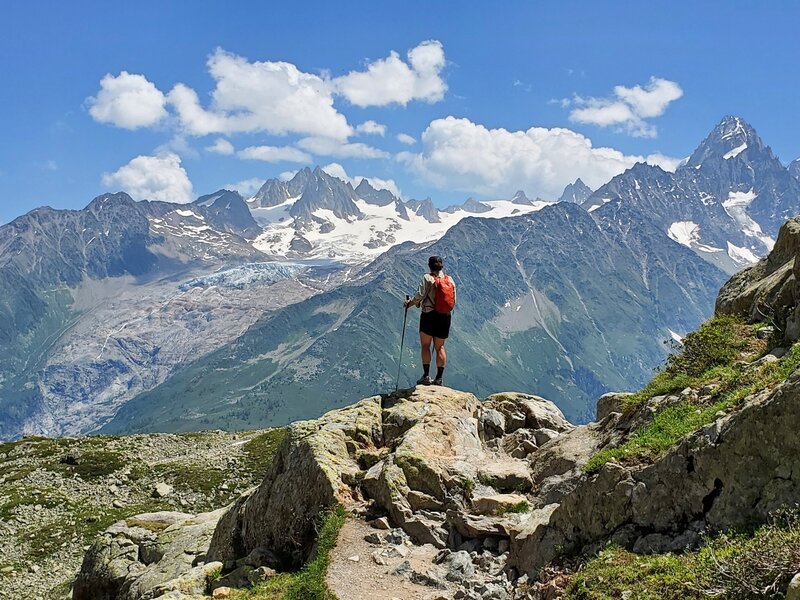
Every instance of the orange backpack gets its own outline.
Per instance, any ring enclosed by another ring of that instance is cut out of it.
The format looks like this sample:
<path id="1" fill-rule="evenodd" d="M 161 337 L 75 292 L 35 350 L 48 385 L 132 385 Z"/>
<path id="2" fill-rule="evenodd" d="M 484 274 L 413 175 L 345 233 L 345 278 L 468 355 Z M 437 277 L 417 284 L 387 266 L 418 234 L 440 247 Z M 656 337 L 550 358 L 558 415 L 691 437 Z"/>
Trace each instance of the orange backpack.
<path id="1" fill-rule="evenodd" d="M 434 278 L 435 299 L 434 306 L 434 310 L 439 313 L 450 313 L 453 309 L 455 305 L 455 285 L 451 277 L 446 275 L 442 275 Z"/>

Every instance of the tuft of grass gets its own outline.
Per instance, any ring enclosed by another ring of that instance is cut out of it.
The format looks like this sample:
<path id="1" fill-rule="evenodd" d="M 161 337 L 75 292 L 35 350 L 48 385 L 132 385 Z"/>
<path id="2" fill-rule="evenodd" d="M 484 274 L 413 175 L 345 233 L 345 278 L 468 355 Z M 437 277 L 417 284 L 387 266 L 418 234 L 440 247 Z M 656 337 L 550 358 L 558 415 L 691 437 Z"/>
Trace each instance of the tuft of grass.
<path id="1" fill-rule="evenodd" d="M 692 386 L 696 386 L 724 373 L 731 368 L 735 360 L 744 354 L 759 355 L 766 349 L 766 342 L 757 338 L 755 333 L 758 326 L 746 325 L 738 318 L 726 315 L 719 315 L 702 324 L 697 330 L 687 335 L 679 352 L 668 357 L 665 365 L 643 389 L 626 398 L 625 404 L 629 407 L 636 407 L 656 396 L 668 394 Z"/>
<path id="2" fill-rule="evenodd" d="M 297 573 L 282 573 L 246 591 L 242 590 L 235 593 L 232 600 L 337 600 L 325 582 L 330 559 L 330 553 L 336 544 L 339 533 L 346 520 L 346 510 L 341 506 L 337 506 L 319 517 L 319 532 L 314 557 Z"/>
<path id="3" fill-rule="evenodd" d="M 524 514 L 530 512 L 530 504 L 526 501 L 522 501 L 510 506 L 499 506 L 496 512 L 497 516 L 503 516 L 507 514 Z"/>
<path id="4" fill-rule="evenodd" d="M 754 598 L 782 598 L 790 579 L 800 568 L 800 521 L 796 510 L 775 513 L 769 523 L 750 533 L 729 533 L 707 540 L 701 549 L 680 555 L 672 554 L 636 555 L 617 546 L 607 547 L 574 574 L 566 588 L 564 598 L 578 600 L 597 600 L 611 598 L 645 598 L 652 600 L 706 599 L 712 597 L 734 600 L 748 600 Z"/>

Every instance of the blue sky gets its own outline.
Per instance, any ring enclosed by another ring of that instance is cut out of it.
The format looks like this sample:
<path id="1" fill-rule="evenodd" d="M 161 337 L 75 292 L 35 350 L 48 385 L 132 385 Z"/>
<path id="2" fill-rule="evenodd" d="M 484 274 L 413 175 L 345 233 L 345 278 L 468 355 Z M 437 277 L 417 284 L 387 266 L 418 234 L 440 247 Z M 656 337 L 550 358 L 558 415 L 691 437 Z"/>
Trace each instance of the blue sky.
<path id="1" fill-rule="evenodd" d="M 0 127 L 0 223 L 41 205 L 78 209 L 102 192 L 126 189 L 135 196 L 182 201 L 234 184 L 246 193 L 259 181 L 317 164 L 356 180 L 360 175 L 400 190 L 405 198 L 431 196 L 437 204 L 510 195 L 520 187 L 531 196 L 553 197 L 564 184 L 579 176 L 595 187 L 639 159 L 668 166 L 687 156 L 724 114 L 737 114 L 749 121 L 785 163 L 800 155 L 799 3 L 793 2 L 595 2 L 338 2 L 273 3 L 165 2 L 23 2 L 4 6 L 4 35 L 0 37 Z"/>

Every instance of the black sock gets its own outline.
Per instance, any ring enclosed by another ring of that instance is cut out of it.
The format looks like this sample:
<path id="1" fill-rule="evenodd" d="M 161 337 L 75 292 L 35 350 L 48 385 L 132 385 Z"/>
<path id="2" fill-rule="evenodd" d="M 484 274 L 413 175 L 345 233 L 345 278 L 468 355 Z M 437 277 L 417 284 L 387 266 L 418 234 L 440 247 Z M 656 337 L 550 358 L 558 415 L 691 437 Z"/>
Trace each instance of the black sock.
<path id="1" fill-rule="evenodd" d="M 436 379 L 440 380 L 442 379 L 445 367 L 437 367 L 437 372 Z"/>
<path id="2" fill-rule="evenodd" d="M 425 377 L 429 376 L 430 368 L 430 364 L 423 364 L 423 377 Z"/>

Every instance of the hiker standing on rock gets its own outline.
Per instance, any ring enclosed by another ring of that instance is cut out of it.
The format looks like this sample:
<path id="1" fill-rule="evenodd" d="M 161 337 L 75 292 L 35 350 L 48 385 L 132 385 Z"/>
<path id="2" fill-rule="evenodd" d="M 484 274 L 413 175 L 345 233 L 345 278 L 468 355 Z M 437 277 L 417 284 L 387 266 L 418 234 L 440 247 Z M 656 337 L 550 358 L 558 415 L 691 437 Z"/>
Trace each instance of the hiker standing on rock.
<path id="1" fill-rule="evenodd" d="M 439 256 L 431 256 L 428 261 L 430 272 L 424 275 L 416 295 L 405 302 L 406 310 L 411 306 L 421 307 L 420 330 L 421 353 L 423 369 L 423 376 L 417 381 L 417 385 L 441 385 L 446 362 L 445 342 L 448 337 L 451 323 L 451 312 L 455 306 L 456 296 L 455 285 L 451 277 L 443 273 L 443 259 Z M 434 380 L 430 379 L 431 351 L 431 344 L 433 344 L 436 355 L 437 374 Z"/>

